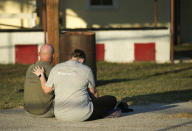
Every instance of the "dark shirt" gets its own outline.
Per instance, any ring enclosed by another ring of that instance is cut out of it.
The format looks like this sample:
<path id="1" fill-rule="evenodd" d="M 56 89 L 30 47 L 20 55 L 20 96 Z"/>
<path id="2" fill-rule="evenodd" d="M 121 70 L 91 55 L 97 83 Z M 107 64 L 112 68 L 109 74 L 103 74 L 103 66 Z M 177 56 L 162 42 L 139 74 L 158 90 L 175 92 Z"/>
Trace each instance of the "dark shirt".
<path id="1" fill-rule="evenodd" d="M 44 68 L 45 72 L 44 74 L 47 78 L 49 74 L 52 67 L 49 63 L 43 61 L 39 61 L 29 67 L 27 71 L 24 86 L 24 107 L 26 111 L 32 114 L 39 115 L 41 115 L 47 112 L 53 105 L 54 93 L 52 92 L 46 95 L 41 87 L 40 79 L 33 73 L 33 69 L 35 66 L 39 66 Z"/>

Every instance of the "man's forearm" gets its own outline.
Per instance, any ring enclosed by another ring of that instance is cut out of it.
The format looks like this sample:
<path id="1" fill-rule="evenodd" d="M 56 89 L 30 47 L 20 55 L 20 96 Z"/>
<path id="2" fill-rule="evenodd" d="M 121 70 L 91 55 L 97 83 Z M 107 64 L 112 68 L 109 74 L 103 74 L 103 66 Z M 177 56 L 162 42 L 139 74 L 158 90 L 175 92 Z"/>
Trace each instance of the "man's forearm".
<path id="1" fill-rule="evenodd" d="M 43 90 L 46 94 L 50 93 L 52 90 L 52 88 L 46 87 L 45 84 L 46 82 L 45 77 L 42 73 L 40 78 L 41 84 L 41 86 Z"/>
<path id="2" fill-rule="evenodd" d="M 88 92 L 89 90 L 89 95 L 91 98 L 92 99 L 98 98 L 98 94 L 96 89 L 92 88 L 89 88 Z"/>
<path id="3" fill-rule="evenodd" d="M 93 95 L 97 98 L 98 98 L 98 95 L 97 90 Z"/>
<path id="4" fill-rule="evenodd" d="M 43 90 L 46 94 L 50 93 L 53 89 L 54 88 L 50 88 L 45 86 L 46 80 L 44 74 L 44 68 L 42 67 L 40 68 L 39 66 L 35 66 L 37 67 L 34 67 L 33 72 L 35 75 L 39 77 L 41 82 L 41 86 Z"/>

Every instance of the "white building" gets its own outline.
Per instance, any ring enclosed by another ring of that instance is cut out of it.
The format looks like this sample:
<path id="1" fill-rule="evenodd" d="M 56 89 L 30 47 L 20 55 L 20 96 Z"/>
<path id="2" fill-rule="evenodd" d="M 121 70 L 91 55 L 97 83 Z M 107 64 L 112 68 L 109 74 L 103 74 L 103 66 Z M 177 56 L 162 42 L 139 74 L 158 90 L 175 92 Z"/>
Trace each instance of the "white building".
<path id="1" fill-rule="evenodd" d="M 110 62 L 123 62 L 146 61 L 154 61 L 158 63 L 165 63 L 170 62 L 170 17 L 171 13 L 170 0 L 157 0 L 158 6 L 157 10 L 157 15 L 153 15 L 155 9 L 154 4 L 156 0 L 101 0 L 96 2 L 93 0 L 78 0 L 78 5 L 76 0 L 60 0 L 60 4 L 59 17 L 61 31 L 91 31 L 96 33 L 96 45 L 98 59 Z M 37 59 L 37 53 L 40 45 L 44 44 L 44 37 L 42 28 L 41 1 L 37 0 L 0 0 L 0 11 L 0 55 L 1 53 L 0 63 L 34 63 Z M 176 8 L 175 13 L 181 14 L 175 18 L 175 22 L 182 28 L 176 28 L 179 26 L 175 26 L 176 32 L 180 31 L 180 40 L 185 42 L 191 40 L 190 35 L 192 34 L 192 30 L 189 26 L 190 22 L 184 22 L 187 21 L 192 21 L 190 16 L 189 10 L 186 16 L 186 10 L 190 9 L 189 5 L 192 5 L 190 0 L 180 1 L 176 0 L 176 5 L 181 8 Z M 155 17 L 157 21 L 155 24 Z M 104 55 L 98 55 L 100 53 Z"/>

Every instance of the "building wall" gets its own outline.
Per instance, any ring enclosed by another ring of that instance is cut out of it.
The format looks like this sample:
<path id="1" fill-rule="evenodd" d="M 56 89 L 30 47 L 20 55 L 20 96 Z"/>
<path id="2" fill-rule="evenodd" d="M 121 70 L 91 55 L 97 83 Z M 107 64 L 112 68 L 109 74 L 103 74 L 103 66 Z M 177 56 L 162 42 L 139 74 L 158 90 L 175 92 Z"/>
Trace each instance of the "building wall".
<path id="1" fill-rule="evenodd" d="M 63 16 L 67 16 L 63 19 L 64 24 L 63 25 L 67 28 L 93 28 L 91 27 L 97 28 L 102 27 L 109 28 L 113 27 L 114 28 L 137 27 L 153 27 L 153 16 L 154 4 L 154 0 L 116 0 L 118 1 L 117 8 L 111 9 L 91 9 L 87 6 L 87 2 L 88 0 L 76 0 L 66 0 L 64 1 L 60 1 L 60 8 L 62 12 Z M 170 11 L 169 7 L 170 5 L 168 0 L 159 0 L 158 3 L 158 26 L 167 26 L 170 20 L 169 17 Z"/>
<path id="2" fill-rule="evenodd" d="M 87 5 L 87 0 L 60 0 L 60 9 L 63 11 L 59 13 L 64 16 L 63 20 L 65 28 L 116 28 L 139 27 L 153 27 L 153 8 L 154 0 L 117 0 L 118 2 L 117 8 L 111 9 L 90 9 Z M 134 51 L 135 43 L 147 44 L 148 43 L 155 43 L 155 61 L 161 63 L 170 62 L 170 32 L 168 28 L 164 30 L 120 30 L 112 31 L 114 30 L 104 31 L 96 31 L 96 43 L 100 44 L 104 44 L 105 47 L 104 60 L 110 62 L 133 62 L 135 59 Z M 34 25 L 35 17 L 33 17 L 32 12 L 34 9 L 35 0 L 0 0 L 0 23 L 13 25 L 21 27 L 30 27 Z M 38 45 L 38 47 L 43 44 L 43 32 L 0 32 L 0 55 L 2 56 L 0 59 L 0 63 L 15 63 L 15 45 L 21 44 L 22 45 Z M 167 26 L 169 29 L 170 13 L 170 1 L 166 0 L 158 0 L 158 26 Z M 0 28 L 9 28 L 4 26 L 0 25 Z"/>
<path id="3" fill-rule="evenodd" d="M 15 63 L 15 45 L 39 45 L 39 46 L 43 44 L 44 42 L 44 37 L 43 32 L 1 32 L 0 35 L 0 41 L 1 39 L 0 46 L 0 63 Z"/>
<path id="4" fill-rule="evenodd" d="M 96 43 L 104 43 L 105 47 L 105 61 L 112 62 L 134 62 L 135 60 L 134 44 L 137 43 L 146 44 L 151 43 L 155 43 L 155 61 L 158 63 L 163 63 L 170 62 L 170 39 L 169 30 L 136 30 L 134 31 L 100 31 L 96 32 Z"/>
<path id="5" fill-rule="evenodd" d="M 181 37 L 181 42 L 183 43 L 190 42 L 191 44 L 192 40 L 192 16 L 191 18 L 192 14 L 192 0 L 181 0 L 180 3 L 180 27 L 181 33 L 180 31 Z"/>
<path id="6" fill-rule="evenodd" d="M 0 29 L 15 29 L 23 27 L 24 28 L 31 28 L 35 26 L 36 14 L 37 13 L 32 13 L 35 11 L 36 5 L 36 1 L 34 0 L 0 0 Z M 7 26 L 7 25 L 11 25 L 12 26 Z"/>
<path id="7" fill-rule="evenodd" d="M 170 41 L 169 30 L 134 30 L 122 31 L 116 30 L 118 31 L 96 31 L 96 43 L 99 44 L 104 44 L 104 60 L 108 62 L 126 63 L 130 63 L 135 61 L 134 44 L 137 43 L 143 44 L 154 43 L 155 45 L 155 62 L 160 63 L 165 63 L 170 62 Z M 16 51 L 15 49 L 15 45 L 37 45 L 39 49 L 39 47 L 44 43 L 44 37 L 43 32 L 1 32 L 0 35 L 1 42 L 0 47 L 0 63 L 15 63 L 15 59 L 16 57 L 15 55 Z M 32 56 L 27 56 L 30 57 Z"/>

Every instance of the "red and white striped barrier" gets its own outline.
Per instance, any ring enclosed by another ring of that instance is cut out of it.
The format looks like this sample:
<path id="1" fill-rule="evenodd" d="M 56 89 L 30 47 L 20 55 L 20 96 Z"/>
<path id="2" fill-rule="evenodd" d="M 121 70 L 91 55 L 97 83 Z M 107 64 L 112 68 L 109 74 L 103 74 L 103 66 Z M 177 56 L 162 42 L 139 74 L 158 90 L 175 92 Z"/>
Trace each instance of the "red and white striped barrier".
<path id="1" fill-rule="evenodd" d="M 96 61 L 102 61 L 122 63 L 128 63 L 136 61 L 154 61 L 158 63 L 170 63 L 170 38 L 169 29 L 163 30 L 139 30 L 117 31 L 119 30 L 113 31 L 96 31 Z M 44 39 L 43 32 L 1 32 L 0 35 L 1 42 L 0 47 L 0 53 L 1 57 L 0 59 L 0 63 L 18 63 L 29 64 L 33 63 L 37 60 L 37 56 L 39 48 L 43 43 Z"/>

